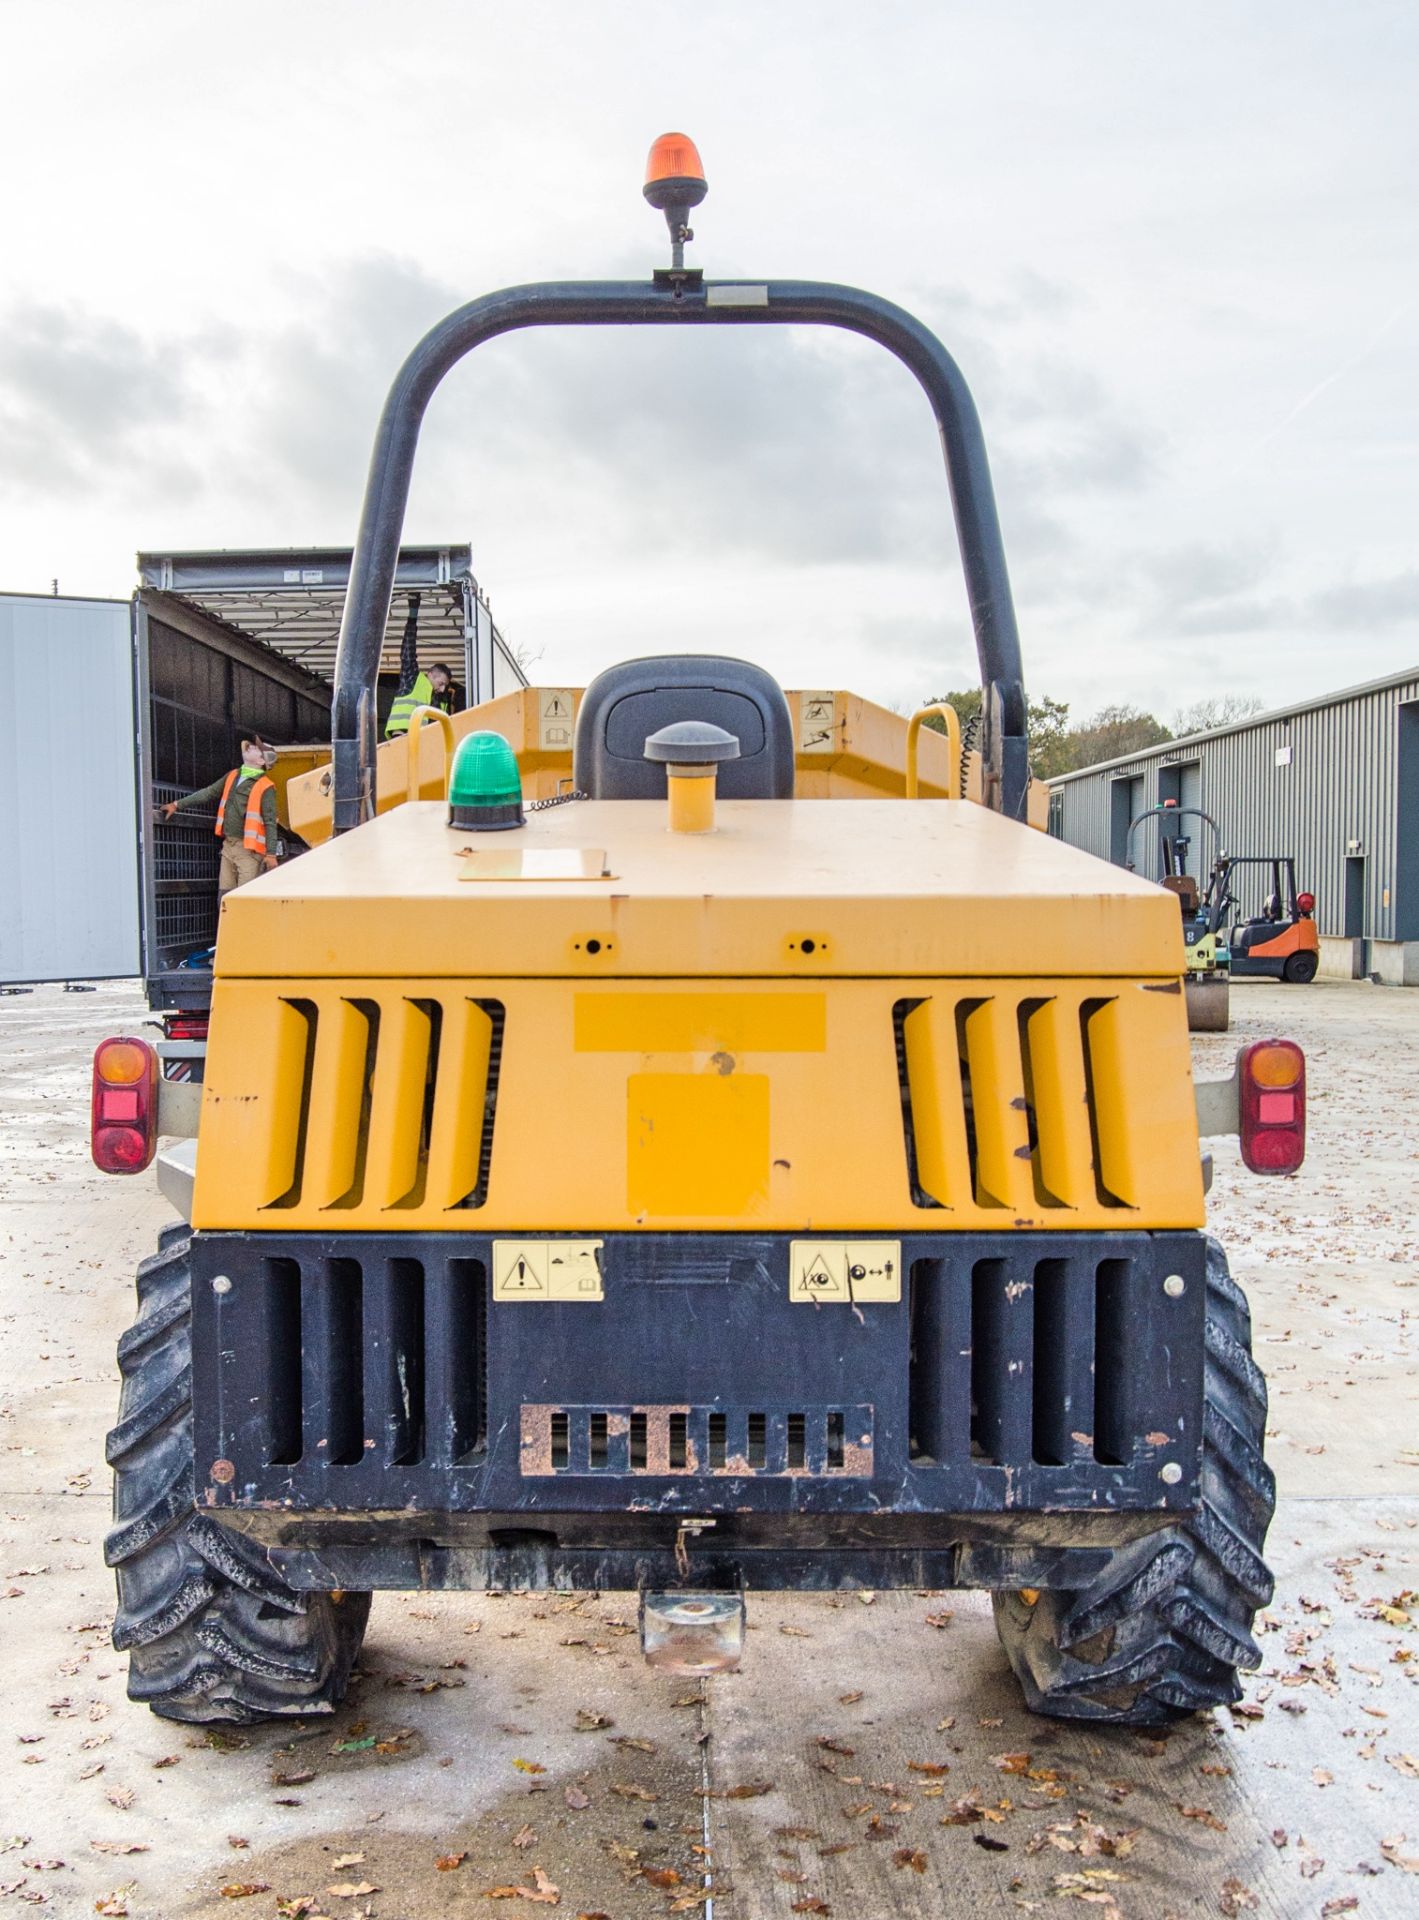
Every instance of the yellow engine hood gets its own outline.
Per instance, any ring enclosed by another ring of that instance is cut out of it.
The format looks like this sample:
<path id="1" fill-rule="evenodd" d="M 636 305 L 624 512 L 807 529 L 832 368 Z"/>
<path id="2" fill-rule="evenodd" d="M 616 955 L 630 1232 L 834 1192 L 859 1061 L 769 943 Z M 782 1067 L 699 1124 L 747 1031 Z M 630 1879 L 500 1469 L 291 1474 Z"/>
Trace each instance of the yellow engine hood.
<path id="1" fill-rule="evenodd" d="M 662 802 L 575 802 L 530 815 L 520 831 L 472 834 L 450 830 L 442 802 L 407 803 L 226 896 L 221 912 L 216 969 L 219 978 L 365 977 L 1010 976 L 1177 978 L 1185 962 L 1176 899 L 1144 879 L 968 802 L 842 801 L 720 802 L 717 832 L 702 836 L 672 835 Z"/>

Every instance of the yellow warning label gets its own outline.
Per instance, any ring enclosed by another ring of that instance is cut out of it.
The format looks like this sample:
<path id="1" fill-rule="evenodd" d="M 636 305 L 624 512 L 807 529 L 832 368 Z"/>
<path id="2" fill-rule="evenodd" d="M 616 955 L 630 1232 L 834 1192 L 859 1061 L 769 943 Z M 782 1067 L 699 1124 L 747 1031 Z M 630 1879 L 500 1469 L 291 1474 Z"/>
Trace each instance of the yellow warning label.
<path id="1" fill-rule="evenodd" d="M 557 752 L 570 752 L 573 742 L 575 707 L 574 695 L 570 689 L 541 689 L 539 709 L 539 746 L 542 751 Z"/>
<path id="2" fill-rule="evenodd" d="M 804 691 L 799 694 L 799 730 L 798 751 L 803 752 L 832 752 L 837 746 L 837 735 L 835 726 L 836 696 L 832 690 L 822 691 Z"/>
<path id="3" fill-rule="evenodd" d="M 493 1300 L 514 1302 L 579 1301 L 602 1301 L 604 1293 L 600 1264 L 602 1240 L 538 1239 L 517 1241 L 496 1239 L 493 1243 Z"/>
<path id="4" fill-rule="evenodd" d="M 815 1301 L 832 1304 L 893 1303 L 901 1300 L 901 1250 L 899 1241 L 879 1240 L 853 1242 L 816 1240 L 791 1242 L 789 1296 L 795 1302 Z"/>

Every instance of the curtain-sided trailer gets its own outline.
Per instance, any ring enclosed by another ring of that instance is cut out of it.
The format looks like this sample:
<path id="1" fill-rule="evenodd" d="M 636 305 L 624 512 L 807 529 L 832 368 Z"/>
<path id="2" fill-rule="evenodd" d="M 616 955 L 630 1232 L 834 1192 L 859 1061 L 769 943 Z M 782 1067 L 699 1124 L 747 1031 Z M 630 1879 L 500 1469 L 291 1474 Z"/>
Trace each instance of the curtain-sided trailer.
<path id="1" fill-rule="evenodd" d="M 301 848 L 284 811 L 285 781 L 329 760 L 335 651 L 350 569 L 349 549 L 141 553 L 132 600 L 0 592 L 0 810 L 8 826 L 0 846 L 0 889 L 8 907 L 0 927 L 0 986 L 143 976 L 150 1006 L 189 1028 L 179 1039 L 198 1053 L 211 989 L 210 954 L 217 926 L 216 810 L 187 810 L 165 821 L 157 809 L 216 780 L 237 763 L 242 734 L 256 732 L 279 749 L 274 775 L 281 804 L 283 857 Z M 449 664 L 459 706 L 512 692 L 526 683 L 473 576 L 467 545 L 411 545 L 400 548 L 377 683 L 377 721 L 381 729 L 397 686 L 401 643 L 413 596 L 419 599 L 417 650 L 420 665 Z"/>

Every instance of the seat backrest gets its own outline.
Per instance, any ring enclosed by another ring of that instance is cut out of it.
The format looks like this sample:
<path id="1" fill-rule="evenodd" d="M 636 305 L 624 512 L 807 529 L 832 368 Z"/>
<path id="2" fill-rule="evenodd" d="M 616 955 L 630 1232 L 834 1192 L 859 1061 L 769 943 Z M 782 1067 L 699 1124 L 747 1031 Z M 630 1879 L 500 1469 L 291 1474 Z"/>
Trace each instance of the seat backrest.
<path id="1" fill-rule="evenodd" d="M 598 799 L 649 799 L 665 797 L 666 769 L 643 758 L 646 739 L 675 721 L 704 721 L 729 731 L 740 741 L 740 757 L 718 765 L 718 794 L 724 798 L 791 799 L 794 789 L 794 748 L 791 716 L 784 694 L 772 676 L 755 664 L 726 656 L 652 656 L 626 662 L 595 676 L 583 694 L 576 726 L 573 773 L 575 787 Z"/>

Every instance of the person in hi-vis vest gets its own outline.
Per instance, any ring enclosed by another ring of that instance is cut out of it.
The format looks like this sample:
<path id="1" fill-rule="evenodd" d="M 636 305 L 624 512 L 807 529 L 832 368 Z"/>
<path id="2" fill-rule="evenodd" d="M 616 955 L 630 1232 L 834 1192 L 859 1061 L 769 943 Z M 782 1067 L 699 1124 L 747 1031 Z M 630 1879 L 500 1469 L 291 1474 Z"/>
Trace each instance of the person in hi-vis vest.
<path id="1" fill-rule="evenodd" d="M 421 595 L 410 594 L 409 611 L 401 642 L 400 675 L 395 696 L 385 727 L 385 738 L 392 738 L 407 734 L 414 711 L 418 706 L 431 706 L 446 713 L 455 711 L 451 672 L 447 665 L 438 662 L 424 671 L 419 668 L 417 653 L 417 626 Z"/>
<path id="2" fill-rule="evenodd" d="M 221 845 L 218 898 L 278 864 L 276 790 L 266 771 L 276 755 L 257 735 L 242 739 L 242 764 L 205 788 L 162 806 L 160 812 L 169 821 L 179 809 L 218 802 L 215 833 Z"/>

